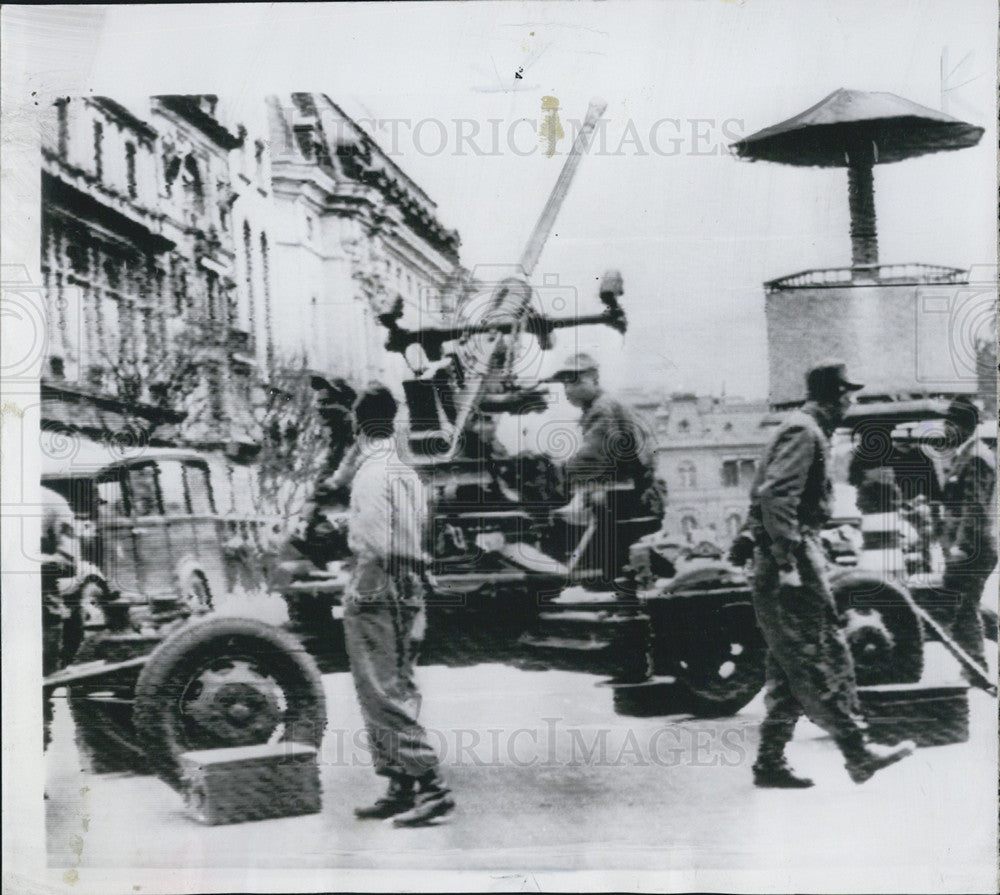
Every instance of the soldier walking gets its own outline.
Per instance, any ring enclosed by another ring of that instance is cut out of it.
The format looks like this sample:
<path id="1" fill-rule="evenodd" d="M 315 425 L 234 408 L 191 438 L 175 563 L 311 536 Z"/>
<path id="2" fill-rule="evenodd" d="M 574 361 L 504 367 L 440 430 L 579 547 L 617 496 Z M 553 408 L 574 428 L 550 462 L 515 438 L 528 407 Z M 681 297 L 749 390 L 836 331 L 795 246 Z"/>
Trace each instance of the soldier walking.
<path id="1" fill-rule="evenodd" d="M 980 666 L 985 667 L 984 632 L 980 611 L 980 603 L 985 583 L 997 563 L 997 544 L 993 529 L 996 462 L 994 455 L 975 433 L 979 422 L 979 409 L 966 397 L 956 397 L 946 411 L 946 424 L 955 443 L 959 445 L 947 468 L 944 487 L 943 530 L 946 561 L 942 590 L 956 597 L 956 605 L 950 624 L 952 637 Z"/>
<path id="2" fill-rule="evenodd" d="M 859 704 L 853 662 L 827 578 L 825 557 L 820 541 L 820 530 L 829 517 L 831 493 L 829 439 L 861 385 L 848 380 L 843 363 L 829 361 L 812 368 L 806 376 L 808 402 L 785 419 L 767 446 L 752 487 L 749 517 L 755 542 L 753 598 L 757 621 L 768 647 L 767 663 L 766 716 L 761 726 L 761 741 L 754 769 L 754 783 L 760 787 L 804 788 L 812 785 L 812 780 L 796 775 L 786 762 L 784 750 L 802 713 L 833 736 L 845 759 L 848 772 L 856 784 L 866 782 L 875 772 L 913 753 L 914 745 L 910 740 L 891 747 L 869 742 Z"/>
<path id="3" fill-rule="evenodd" d="M 417 473 L 399 456 L 393 427 L 398 405 L 388 389 L 377 385 L 362 393 L 354 407 L 358 456 L 347 461 L 356 468 L 351 486 L 348 543 L 356 561 L 344 603 L 344 633 L 353 679 L 369 739 L 376 774 L 389 778 L 387 792 L 372 805 L 354 810 L 360 819 L 393 819 L 394 826 L 418 826 L 451 813 L 455 806 L 450 791 L 438 774 L 438 758 L 417 718 L 421 699 L 414 678 L 414 667 L 425 624 L 423 571 L 424 567 L 423 535 L 427 501 Z"/>

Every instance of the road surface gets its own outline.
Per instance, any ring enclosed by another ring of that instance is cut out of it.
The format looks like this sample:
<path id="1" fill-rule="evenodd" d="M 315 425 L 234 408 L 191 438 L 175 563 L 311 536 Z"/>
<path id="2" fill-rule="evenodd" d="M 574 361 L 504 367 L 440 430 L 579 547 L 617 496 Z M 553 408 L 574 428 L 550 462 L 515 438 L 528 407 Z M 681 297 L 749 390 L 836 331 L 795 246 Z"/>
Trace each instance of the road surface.
<path id="1" fill-rule="evenodd" d="M 444 770 L 460 806 L 446 824 L 415 830 L 396 830 L 384 822 L 354 820 L 352 807 L 372 801 L 381 791 L 358 733 L 362 725 L 348 673 L 324 674 L 330 720 L 320 757 L 324 807 L 318 815 L 207 828 L 186 817 L 180 797 L 159 780 L 127 770 L 95 773 L 93 757 L 83 748 L 65 699 L 56 699 L 52 743 L 46 754 L 47 829 L 50 864 L 93 880 L 101 868 L 294 868 L 303 873 L 326 868 L 491 870 L 501 889 L 506 871 L 585 870 L 657 871 L 682 888 L 697 889 L 699 877 L 669 874 L 733 872 L 730 888 L 837 889 L 847 872 L 855 874 L 860 890 L 875 891 L 898 879 L 901 888 L 931 891 L 996 891 L 997 703 L 979 691 L 970 692 L 971 734 L 969 742 L 925 749 L 859 787 L 849 780 L 834 744 L 809 722 L 801 722 L 788 754 L 795 767 L 817 781 L 810 791 L 759 790 L 750 781 L 763 707 L 761 695 L 733 719 L 705 721 L 686 716 L 626 717 L 615 711 L 614 692 L 594 676 L 487 664 L 461 668 L 430 666 L 417 671 L 425 697 L 422 716 L 444 756 Z M 957 667 L 939 644 L 928 644 L 926 679 L 957 680 Z"/>

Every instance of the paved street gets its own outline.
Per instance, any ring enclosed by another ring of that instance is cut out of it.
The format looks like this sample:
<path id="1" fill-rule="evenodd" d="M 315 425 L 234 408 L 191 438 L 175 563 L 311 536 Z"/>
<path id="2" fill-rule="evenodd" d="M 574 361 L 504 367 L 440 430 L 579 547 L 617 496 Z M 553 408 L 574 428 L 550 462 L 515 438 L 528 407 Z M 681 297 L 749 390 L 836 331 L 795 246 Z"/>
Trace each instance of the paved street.
<path id="1" fill-rule="evenodd" d="M 851 869 L 875 884 L 876 874 L 944 891 L 994 891 L 995 873 L 984 862 L 995 849 L 996 703 L 978 690 L 970 694 L 972 735 L 969 743 L 925 749 L 859 788 L 848 779 L 833 744 L 816 728 L 803 721 L 789 754 L 796 767 L 817 781 L 813 791 L 761 791 L 751 785 L 750 772 L 764 706 L 761 696 L 733 719 L 700 722 L 687 716 L 624 717 L 616 713 L 612 691 L 591 675 L 481 665 L 463 668 L 425 667 L 418 670 L 426 701 L 422 715 L 445 756 L 446 771 L 460 805 L 447 824 L 402 832 L 382 822 L 357 822 L 351 809 L 376 797 L 380 787 L 355 736 L 361 721 L 347 673 L 325 674 L 330 722 L 320 761 L 325 807 L 320 815 L 208 828 L 186 818 L 180 797 L 156 779 L 127 772 L 93 774 L 75 742 L 74 725 L 65 699 L 56 699 L 53 742 L 47 754 L 48 848 L 53 866 L 76 868 L 84 881 L 89 867 L 359 868 L 714 871 L 737 871 L 744 887 L 753 888 L 753 871 L 768 871 L 781 885 L 808 889 Z M 956 666 L 938 644 L 927 646 L 927 677 L 954 679 Z"/>

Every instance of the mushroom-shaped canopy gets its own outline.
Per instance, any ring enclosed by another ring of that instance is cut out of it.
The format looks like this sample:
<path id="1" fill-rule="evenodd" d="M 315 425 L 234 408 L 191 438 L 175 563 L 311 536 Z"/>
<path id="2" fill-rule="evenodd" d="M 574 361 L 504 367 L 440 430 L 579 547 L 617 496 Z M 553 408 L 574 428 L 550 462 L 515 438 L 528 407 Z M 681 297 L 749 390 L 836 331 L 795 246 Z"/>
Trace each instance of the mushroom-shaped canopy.
<path id="1" fill-rule="evenodd" d="M 764 129 L 732 145 L 737 156 L 800 166 L 848 167 L 857 162 L 856 153 L 863 152 L 868 163 L 887 163 L 935 152 L 965 148 L 977 145 L 984 132 L 983 128 L 962 121 L 890 93 L 854 91 L 840 88 L 807 110 L 787 120 Z"/>

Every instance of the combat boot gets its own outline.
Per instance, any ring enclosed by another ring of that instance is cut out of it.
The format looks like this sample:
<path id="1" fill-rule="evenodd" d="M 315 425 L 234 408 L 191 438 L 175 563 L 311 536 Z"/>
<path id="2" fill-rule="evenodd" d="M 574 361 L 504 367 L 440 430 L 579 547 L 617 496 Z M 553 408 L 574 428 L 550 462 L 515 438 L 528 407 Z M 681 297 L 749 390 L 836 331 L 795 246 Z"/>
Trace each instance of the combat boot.
<path id="1" fill-rule="evenodd" d="M 373 805 L 356 808 L 353 812 L 358 819 L 386 819 L 400 814 L 411 809 L 414 805 L 415 796 L 413 778 L 405 777 L 392 777 L 390 781 L 386 794 L 377 800 Z"/>
<path id="2" fill-rule="evenodd" d="M 425 825 L 431 821 L 443 818 L 454 810 L 455 804 L 449 789 L 438 776 L 436 772 L 432 771 L 420 778 L 420 789 L 414 797 L 413 806 L 408 810 L 394 815 L 392 821 L 394 827 L 412 827 Z"/>
<path id="3" fill-rule="evenodd" d="M 907 740 L 892 746 L 867 741 L 860 733 L 839 742 L 846 760 L 845 765 L 852 780 L 858 784 L 866 782 L 878 771 L 891 765 L 913 754 L 916 747 L 913 741 Z"/>
<path id="4" fill-rule="evenodd" d="M 775 760 L 763 761 L 759 760 L 753 765 L 754 784 L 761 788 L 808 788 L 814 785 L 812 780 L 796 774 L 784 758 L 781 757 Z"/>
<path id="5" fill-rule="evenodd" d="M 761 739 L 756 760 L 753 766 L 754 783 L 759 788 L 807 788 L 813 786 L 813 781 L 795 774 L 785 758 L 785 749 L 794 732 L 795 720 L 775 718 L 769 716 L 761 726 Z"/>

